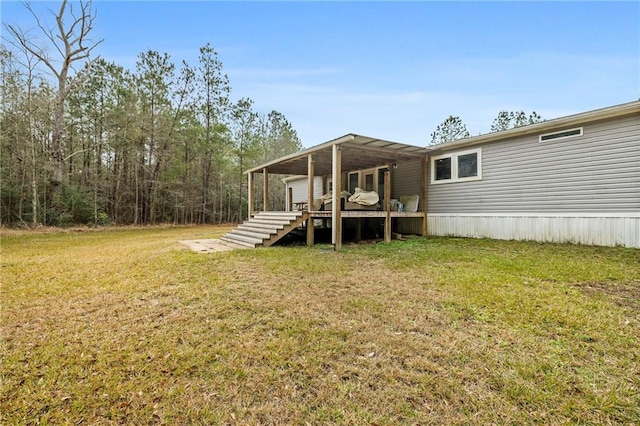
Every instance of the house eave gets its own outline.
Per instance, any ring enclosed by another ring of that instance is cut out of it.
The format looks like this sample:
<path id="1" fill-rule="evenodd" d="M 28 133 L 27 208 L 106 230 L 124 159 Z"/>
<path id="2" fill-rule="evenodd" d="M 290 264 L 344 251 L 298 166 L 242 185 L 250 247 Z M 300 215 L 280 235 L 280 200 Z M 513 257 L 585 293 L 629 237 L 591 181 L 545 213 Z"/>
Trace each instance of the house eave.
<path id="1" fill-rule="evenodd" d="M 627 103 L 608 107 L 563 117 L 499 132 L 490 133 L 446 143 L 435 146 L 427 147 L 427 150 L 430 154 L 435 152 L 463 148 L 485 143 L 490 142 L 495 142 L 518 137 L 534 134 L 539 134 L 563 128 L 567 128 L 588 122 L 598 121 L 611 118 L 640 113 L 640 100 Z"/>
<path id="2" fill-rule="evenodd" d="M 426 148 L 350 133 L 343 136 L 296 153 L 288 155 L 248 170 L 244 173 L 252 173 L 261 172 L 265 170 L 269 173 L 293 175 L 306 175 L 308 157 L 314 154 L 317 175 L 326 175 L 331 174 L 330 166 L 333 147 L 338 146 L 342 151 L 342 167 L 345 172 L 392 164 L 413 159 L 423 158 L 426 154 Z"/>

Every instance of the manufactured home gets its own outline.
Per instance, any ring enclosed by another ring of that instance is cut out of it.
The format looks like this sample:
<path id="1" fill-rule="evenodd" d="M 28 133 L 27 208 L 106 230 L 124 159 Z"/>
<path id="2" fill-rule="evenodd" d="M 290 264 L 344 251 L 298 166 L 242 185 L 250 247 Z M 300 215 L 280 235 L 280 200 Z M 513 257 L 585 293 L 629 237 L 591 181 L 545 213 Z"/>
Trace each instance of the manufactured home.
<path id="1" fill-rule="evenodd" d="M 633 102 L 440 145 L 429 149 L 429 170 L 427 224 L 429 234 L 502 239 L 566 242 L 593 245 L 640 247 L 640 102 Z M 417 164 L 410 164 L 398 169 L 394 191 L 405 192 L 415 190 Z M 404 223 L 401 232 L 417 231 L 416 224 Z"/>
<path id="2" fill-rule="evenodd" d="M 383 222 L 385 240 L 389 240 L 392 233 L 526 240 L 640 248 L 640 101 L 623 104 L 425 148 L 351 134 L 249 170 L 250 217 L 278 214 L 252 211 L 257 188 L 252 184 L 255 173 L 276 173 L 289 175 L 284 181 L 288 212 L 280 213 L 296 217 L 291 226 L 308 223 L 308 243 L 313 244 L 313 228 L 320 218 L 332 231 L 332 242 L 338 250 L 342 242 L 342 225 L 354 224 L 358 228 L 363 218 L 376 218 Z M 376 205 L 362 208 L 347 201 L 356 190 L 377 193 L 380 201 Z M 404 210 L 404 205 L 409 199 L 411 209 Z"/>

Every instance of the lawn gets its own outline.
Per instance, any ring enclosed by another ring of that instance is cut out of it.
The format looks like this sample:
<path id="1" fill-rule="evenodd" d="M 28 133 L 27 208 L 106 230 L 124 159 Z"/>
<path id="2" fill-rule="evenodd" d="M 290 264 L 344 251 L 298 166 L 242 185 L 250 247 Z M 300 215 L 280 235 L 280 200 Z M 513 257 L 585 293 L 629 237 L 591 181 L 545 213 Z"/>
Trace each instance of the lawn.
<path id="1" fill-rule="evenodd" d="M 170 227 L 146 229 L 20 233 L 2 232 L 2 247 L 0 424 L 468 424 L 640 424 L 640 250 L 448 238 L 419 238 L 389 243 L 346 245 L 340 254 L 323 244 L 310 249 L 296 246 L 206 254 L 193 253 L 177 244 L 178 240 L 216 237 L 229 229 L 220 227 Z"/>

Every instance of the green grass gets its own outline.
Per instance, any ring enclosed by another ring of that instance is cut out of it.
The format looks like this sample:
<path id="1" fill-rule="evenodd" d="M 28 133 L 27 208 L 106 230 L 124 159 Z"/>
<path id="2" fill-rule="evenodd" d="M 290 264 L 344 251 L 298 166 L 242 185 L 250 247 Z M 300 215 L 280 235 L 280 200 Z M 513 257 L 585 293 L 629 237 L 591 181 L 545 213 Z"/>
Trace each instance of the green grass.
<path id="1" fill-rule="evenodd" d="M 640 424 L 640 250 L 445 238 L 414 239 L 386 244 L 348 245 L 338 254 L 328 246 L 286 247 L 198 255 L 179 246 L 177 240 L 218 237 L 228 229 L 217 227 L 172 227 L 85 232 L 5 233 L 2 238 L 2 356 L 0 398 L 0 424 L 501 424 Z"/>

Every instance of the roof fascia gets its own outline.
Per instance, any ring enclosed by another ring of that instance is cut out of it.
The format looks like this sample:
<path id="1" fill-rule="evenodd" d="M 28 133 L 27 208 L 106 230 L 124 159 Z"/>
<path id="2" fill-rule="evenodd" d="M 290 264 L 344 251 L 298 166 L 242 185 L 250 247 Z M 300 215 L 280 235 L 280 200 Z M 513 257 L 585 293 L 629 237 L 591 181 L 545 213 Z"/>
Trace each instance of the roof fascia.
<path id="1" fill-rule="evenodd" d="M 276 159 L 264 164 L 245 171 L 245 173 L 250 173 L 262 170 L 276 164 L 286 162 L 294 159 L 301 158 L 319 151 L 330 148 L 334 145 L 336 145 L 353 140 L 357 136 L 351 133 L 340 137 L 321 144 L 296 153 L 290 154 L 286 156 Z"/>
<path id="2" fill-rule="evenodd" d="M 434 152 L 462 148 L 489 142 L 494 142 L 510 138 L 549 131 L 561 127 L 567 127 L 576 125 L 590 121 L 594 121 L 623 116 L 635 113 L 640 113 L 640 100 L 627 103 L 585 112 L 515 128 L 499 132 L 490 133 L 473 137 L 442 144 L 426 148 L 429 153 Z"/>

